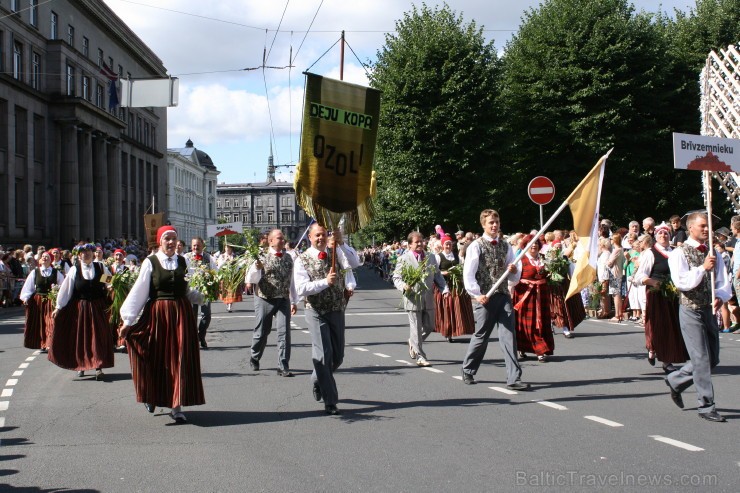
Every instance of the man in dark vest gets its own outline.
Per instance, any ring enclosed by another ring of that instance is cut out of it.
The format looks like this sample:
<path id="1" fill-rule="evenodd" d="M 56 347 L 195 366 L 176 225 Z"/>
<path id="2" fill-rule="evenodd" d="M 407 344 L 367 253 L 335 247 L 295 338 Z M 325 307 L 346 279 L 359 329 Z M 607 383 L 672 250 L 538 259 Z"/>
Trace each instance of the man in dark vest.
<path id="1" fill-rule="evenodd" d="M 277 334 L 278 364 L 277 375 L 285 377 L 292 377 L 289 366 L 291 348 L 290 325 L 291 315 L 295 315 L 297 308 L 297 295 L 293 279 L 293 258 L 285 252 L 285 239 L 281 230 L 275 229 L 268 234 L 268 251 L 252 264 L 246 276 L 247 287 L 254 286 L 254 305 L 256 321 L 251 349 L 250 366 L 255 371 L 259 371 L 259 362 L 263 354 L 272 325 L 273 316 L 277 316 Z"/>
<path id="2" fill-rule="evenodd" d="M 338 393 L 334 377 L 334 373 L 342 363 L 344 355 L 344 332 L 345 326 L 344 311 L 346 306 L 345 291 L 345 276 L 340 273 L 344 270 L 359 267 L 361 261 L 354 251 L 344 246 L 341 236 L 335 232 L 336 250 L 336 262 L 333 262 L 333 251 L 327 248 L 327 229 L 314 222 L 309 231 L 310 247 L 295 260 L 293 274 L 295 286 L 299 297 L 306 300 L 305 318 L 312 338 L 312 356 L 314 368 L 312 375 L 314 399 L 320 401 L 323 397 L 326 413 L 330 415 L 340 414 L 337 408 Z"/>
<path id="3" fill-rule="evenodd" d="M 184 256 L 188 262 L 189 272 L 193 273 L 193 266 L 195 262 L 201 262 L 209 268 L 215 271 L 218 269 L 216 262 L 208 253 L 204 251 L 204 240 L 200 237 L 194 237 L 191 241 L 191 251 Z M 201 348 L 207 349 L 206 335 L 211 319 L 211 302 L 200 305 L 192 305 L 195 311 L 196 319 L 198 318 L 198 308 L 200 308 L 201 315 L 198 327 L 198 335 Z"/>
<path id="4" fill-rule="evenodd" d="M 484 231 L 483 236 L 472 242 L 467 247 L 463 272 L 463 279 L 466 290 L 473 300 L 473 309 L 475 320 L 475 332 L 472 337 L 463 363 L 462 372 L 463 382 L 468 385 L 476 383 L 474 377 L 484 357 L 490 336 L 495 326 L 498 330 L 499 343 L 503 353 L 507 374 L 507 387 L 511 390 L 528 390 L 530 385 L 521 382 L 522 370 L 517 360 L 517 350 L 513 308 L 507 282 L 503 282 L 489 298 L 488 292 L 502 275 L 508 271 L 508 283 L 516 284 L 521 276 L 520 264 L 513 264 L 514 256 L 511 246 L 505 241 L 499 239 L 500 218 L 497 210 L 487 209 L 481 212 L 480 221 Z"/>
<path id="5" fill-rule="evenodd" d="M 683 244 L 672 251 L 668 259 L 672 280 L 679 292 L 679 320 L 681 331 L 690 361 L 679 370 L 669 374 L 666 378 L 673 402 L 680 408 L 684 407 L 681 393 L 693 383 L 697 387 L 698 411 L 700 417 L 711 422 L 724 422 L 725 418 L 716 411 L 710 371 L 719 363 L 719 331 L 714 313 L 731 297 L 731 291 L 724 264 L 716 261 L 715 252 L 708 252 L 708 247 L 705 243 L 709 236 L 707 217 L 704 213 L 692 213 L 687 220 L 689 238 Z M 715 271 L 714 298 L 712 300 L 711 271 Z"/>

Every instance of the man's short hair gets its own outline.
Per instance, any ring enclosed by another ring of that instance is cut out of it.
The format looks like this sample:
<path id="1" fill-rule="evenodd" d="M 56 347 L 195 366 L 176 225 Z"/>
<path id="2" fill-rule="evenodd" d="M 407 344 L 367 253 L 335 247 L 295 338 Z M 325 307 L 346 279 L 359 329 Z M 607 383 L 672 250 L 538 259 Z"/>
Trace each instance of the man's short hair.
<path id="1" fill-rule="evenodd" d="M 198 241 L 202 244 L 206 244 L 205 243 L 202 237 L 198 236 L 196 236 L 191 239 L 191 244 L 193 240 L 197 240 Z"/>
<path id="2" fill-rule="evenodd" d="M 651 217 L 645 217 L 647 218 L 643 219 L 643 224 L 647 223 L 653 226 L 655 225 L 655 220 Z"/>
<path id="3" fill-rule="evenodd" d="M 687 227 L 691 227 L 696 220 L 701 217 L 702 217 L 706 220 L 707 219 L 707 215 L 705 213 L 701 212 L 695 212 L 691 214 L 687 217 L 686 223 Z"/>
<path id="4" fill-rule="evenodd" d="M 497 219 L 499 218 L 499 214 L 496 210 L 490 209 L 486 209 L 481 212 L 480 217 L 480 221 L 481 225 L 485 225 L 485 221 L 488 217 L 492 217 Z"/>
<path id="5" fill-rule="evenodd" d="M 419 238 L 423 241 L 422 242 L 424 241 L 424 236 L 418 231 L 413 231 L 408 235 L 407 240 L 409 243 L 411 242 L 413 238 Z"/>
<path id="6" fill-rule="evenodd" d="M 628 226 L 631 227 L 634 225 L 638 226 L 639 228 L 640 224 L 638 221 L 634 220 L 632 222 L 631 220 Z"/>
<path id="7" fill-rule="evenodd" d="M 669 218 L 669 222 L 673 222 L 681 219 L 681 217 L 677 215 L 673 215 Z"/>

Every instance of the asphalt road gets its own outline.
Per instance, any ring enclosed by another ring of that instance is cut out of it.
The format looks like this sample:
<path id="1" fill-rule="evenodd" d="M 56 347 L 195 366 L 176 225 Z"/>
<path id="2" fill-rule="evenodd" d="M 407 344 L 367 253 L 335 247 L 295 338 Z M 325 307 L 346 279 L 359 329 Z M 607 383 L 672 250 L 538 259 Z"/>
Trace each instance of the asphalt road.
<path id="1" fill-rule="evenodd" d="M 638 325 L 586 320 L 570 341 L 557 334 L 555 355 L 545 364 L 525 360 L 523 380 L 532 384 L 532 392 L 511 393 L 505 390 L 505 373 L 497 341 L 493 339 L 473 387 L 460 382 L 460 364 L 466 350 L 467 337 L 451 343 L 434 333 L 424 347 L 434 367 L 423 369 L 412 364 L 407 351 L 408 328 L 406 315 L 398 310 L 400 294 L 364 268 L 358 270 L 359 288 L 347 312 L 346 357 L 337 377 L 342 415 L 328 417 L 310 393 L 311 347 L 301 309 L 294 318 L 292 366 L 295 379 L 276 376 L 275 334 L 271 334 L 259 373 L 249 370 L 249 346 L 254 322 L 251 299 L 235 305 L 233 314 L 217 302 L 208 336 L 209 349 L 200 353 L 207 405 L 185 409 L 189 424 L 176 426 L 161 407 L 152 416 L 135 400 L 127 355 L 119 354 L 106 382 L 76 376 L 49 363 L 44 356 L 22 347 L 23 313 L 20 309 L 0 310 L 0 421 L 0 491 L 191 491 L 307 492 L 381 491 L 593 491 L 740 491 L 740 471 L 738 374 L 740 370 L 740 336 L 722 335 L 721 362 L 713 379 L 719 409 L 729 423 L 709 423 L 697 418 L 694 389 L 685 392 L 686 410 L 679 410 L 670 400 L 660 367 L 650 367 L 645 356 L 643 331 Z"/>

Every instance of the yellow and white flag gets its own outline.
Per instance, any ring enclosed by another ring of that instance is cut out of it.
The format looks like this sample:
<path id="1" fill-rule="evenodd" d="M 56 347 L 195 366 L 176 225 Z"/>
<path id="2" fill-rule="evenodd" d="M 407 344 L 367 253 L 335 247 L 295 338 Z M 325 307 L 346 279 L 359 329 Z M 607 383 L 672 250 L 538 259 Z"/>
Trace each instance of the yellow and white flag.
<path id="1" fill-rule="evenodd" d="M 571 194 L 566 201 L 570 208 L 574 222 L 574 227 L 579 239 L 579 248 L 575 251 L 580 253 L 577 259 L 575 268 L 567 294 L 566 299 L 578 293 L 596 279 L 596 269 L 598 253 L 598 236 L 600 197 L 606 161 L 613 149 L 610 149 L 597 163 Z"/>

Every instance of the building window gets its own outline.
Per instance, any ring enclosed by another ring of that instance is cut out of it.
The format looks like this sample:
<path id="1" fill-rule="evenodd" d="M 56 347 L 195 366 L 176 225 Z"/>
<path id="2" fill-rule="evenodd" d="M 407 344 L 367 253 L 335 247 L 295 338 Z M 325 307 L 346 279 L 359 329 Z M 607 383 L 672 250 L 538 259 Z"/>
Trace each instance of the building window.
<path id="1" fill-rule="evenodd" d="M 40 71 L 41 73 L 40 64 L 40 56 L 37 52 L 32 52 L 32 65 L 31 80 L 31 84 L 33 88 L 39 90 L 40 88 Z"/>
<path id="2" fill-rule="evenodd" d="M 27 144 L 28 128 L 27 111 L 23 108 L 19 106 L 15 106 L 14 122 L 15 126 L 14 142 L 15 148 L 15 154 L 19 156 L 27 156 Z"/>
<path id="3" fill-rule="evenodd" d="M 269 223 L 273 223 L 274 221 L 274 213 L 272 212 L 267 212 L 267 222 Z"/>
<path id="4" fill-rule="evenodd" d="M 230 222 L 231 220 L 231 215 L 229 214 L 224 214 L 224 216 L 223 216 L 226 222 Z"/>
<path id="5" fill-rule="evenodd" d="M 152 148 L 156 148 L 156 128 L 153 124 L 151 127 L 151 133 L 150 144 Z M 211 185 L 209 182 L 209 193 L 213 193 L 210 186 Z"/>
<path id="6" fill-rule="evenodd" d="M 108 66 L 112 72 L 114 66 L 113 59 L 113 58 L 109 56 L 108 59 Z"/>
<path id="7" fill-rule="evenodd" d="M 283 223 L 287 223 L 291 221 L 291 213 L 289 212 L 282 212 L 281 215 L 281 220 Z"/>
<path id="8" fill-rule="evenodd" d="M 97 64 L 99 68 L 102 68 L 103 65 L 104 53 L 102 49 L 98 49 L 98 55 Z"/>
<path id="9" fill-rule="evenodd" d="M 243 203 L 243 207 L 248 208 L 249 206 L 249 199 L 247 198 L 245 198 Z"/>
<path id="10" fill-rule="evenodd" d="M 0 72 L 4 72 L 5 68 L 4 61 L 4 32 L 0 30 Z"/>
<path id="11" fill-rule="evenodd" d="M 69 96 L 75 96 L 75 69 L 70 65 L 66 65 L 66 94 Z"/>
<path id="12" fill-rule="evenodd" d="M 30 0 L 30 22 L 31 26 L 36 27 L 38 27 L 38 0 Z"/>
<path id="13" fill-rule="evenodd" d="M 258 207 L 262 207 L 262 198 L 258 197 L 256 199 L 255 206 Z"/>
<path id="14" fill-rule="evenodd" d="M 144 122 L 144 143 L 146 146 L 150 146 L 150 131 L 149 124 L 148 122 Z"/>
<path id="15" fill-rule="evenodd" d="M 50 40 L 54 40 L 58 38 L 58 16 L 56 13 L 52 11 L 51 13 L 50 20 Z"/>
<path id="16" fill-rule="evenodd" d="M 230 206 L 230 201 L 231 200 L 227 199 L 225 201 L 225 208 L 229 208 Z"/>
<path id="17" fill-rule="evenodd" d="M 118 67 L 118 72 L 117 70 L 119 80 L 123 78 L 123 70 L 122 65 L 119 64 Z"/>
<path id="18" fill-rule="evenodd" d="M 143 141 L 142 140 L 141 129 L 142 131 L 142 119 L 141 117 L 137 117 L 136 122 L 136 130 L 135 139 L 139 142 Z"/>
<path id="19" fill-rule="evenodd" d="M 96 99 L 95 103 L 98 107 L 102 108 L 104 104 L 104 89 L 103 85 L 98 82 L 96 86 Z"/>
<path id="20" fill-rule="evenodd" d="M 18 10 L 18 4 L 19 0 L 11 0 L 10 3 L 10 10 L 13 12 L 17 12 Z"/>
<path id="21" fill-rule="evenodd" d="M 90 101 L 91 97 L 90 84 L 90 78 L 87 76 L 83 76 L 82 79 L 82 96 L 85 100 Z"/>
<path id="22" fill-rule="evenodd" d="M 18 80 L 22 80 L 23 68 L 23 47 L 22 43 L 18 41 L 14 41 L 13 46 L 13 77 Z"/>
<path id="23" fill-rule="evenodd" d="M 222 203 L 221 200 L 217 200 L 217 208 L 221 209 L 220 208 L 222 207 Z"/>
<path id="24" fill-rule="evenodd" d="M 89 57 L 89 40 L 88 38 L 83 36 L 82 41 L 82 52 L 85 57 Z"/>
<path id="25" fill-rule="evenodd" d="M 262 214 L 261 212 L 257 212 L 256 215 L 256 223 L 262 223 Z"/>
<path id="26" fill-rule="evenodd" d="M 72 25 L 68 25 L 67 35 L 67 39 L 68 43 L 71 47 L 74 47 L 74 43 L 75 31 L 74 27 Z"/>

